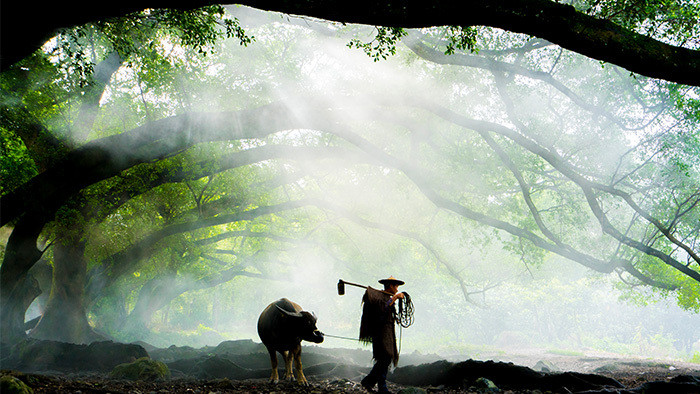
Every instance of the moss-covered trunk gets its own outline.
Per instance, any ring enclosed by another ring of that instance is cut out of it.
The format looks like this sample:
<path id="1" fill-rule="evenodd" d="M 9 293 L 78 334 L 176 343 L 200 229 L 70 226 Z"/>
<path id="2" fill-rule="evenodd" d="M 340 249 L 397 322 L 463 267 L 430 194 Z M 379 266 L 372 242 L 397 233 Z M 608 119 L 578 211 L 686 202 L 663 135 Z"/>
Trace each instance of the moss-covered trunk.
<path id="1" fill-rule="evenodd" d="M 38 261 L 42 253 L 38 249 L 36 245 L 38 234 L 41 229 L 32 225 L 32 221 L 23 218 L 18 221 L 9 239 L 3 262 L 0 268 L 0 340 L 8 344 L 24 337 L 24 321 L 25 313 L 31 302 L 38 294 L 33 290 L 34 282 L 28 276 L 29 269 Z"/>
<path id="2" fill-rule="evenodd" d="M 50 295 L 43 315 L 37 326 L 30 332 L 31 336 L 36 338 L 81 344 L 104 339 L 93 330 L 87 319 L 85 307 L 84 296 L 87 264 L 84 255 L 85 246 L 84 241 L 67 239 L 61 239 L 54 246 L 54 262 L 53 277 Z"/>

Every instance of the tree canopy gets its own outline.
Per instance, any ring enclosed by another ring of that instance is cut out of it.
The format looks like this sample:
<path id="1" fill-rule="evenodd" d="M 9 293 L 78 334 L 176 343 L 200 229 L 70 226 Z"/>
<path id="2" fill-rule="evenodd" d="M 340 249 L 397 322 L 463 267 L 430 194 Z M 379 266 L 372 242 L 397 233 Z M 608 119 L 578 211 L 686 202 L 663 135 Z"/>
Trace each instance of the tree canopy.
<path id="1" fill-rule="evenodd" d="M 356 3 L 253 4 L 263 8 L 327 19 L 283 17 L 243 6 L 143 10 L 121 18 L 97 20 L 61 31 L 40 49 L 0 73 L 2 99 L 2 226 L 10 231 L 0 268 L 3 340 L 29 332 L 36 337 L 82 342 L 108 335 L 143 339 L 159 318 L 185 326 L 204 319 L 181 303 L 191 294 L 246 281 L 305 284 L 346 273 L 369 279 L 388 270 L 402 273 L 451 312 L 458 327 L 470 308 L 486 308 L 488 296 L 529 276 L 540 267 L 576 263 L 600 282 L 613 281 L 628 298 L 671 297 L 681 309 L 699 310 L 700 260 L 697 253 L 698 219 L 698 91 L 692 79 L 675 79 L 632 69 L 625 61 L 656 71 L 670 68 L 643 60 L 667 40 L 689 60 L 670 69 L 674 75 L 692 75 L 697 10 L 682 3 L 650 3 L 644 9 L 617 2 L 580 2 L 574 6 L 548 2 L 522 2 L 474 9 L 468 20 L 452 20 L 462 14 L 434 3 L 406 3 L 406 9 L 375 7 L 366 13 L 355 13 Z M 607 29 L 616 28 L 638 58 L 608 43 L 589 42 L 570 17 Z M 25 326 L 25 313 L 41 292 L 49 295 L 39 323 Z M 209 295 L 202 294 L 212 317 L 225 308 Z M 591 56 L 606 52 L 621 59 Z M 433 294 L 447 282 L 445 294 Z M 561 274 L 560 281 L 578 281 Z"/>

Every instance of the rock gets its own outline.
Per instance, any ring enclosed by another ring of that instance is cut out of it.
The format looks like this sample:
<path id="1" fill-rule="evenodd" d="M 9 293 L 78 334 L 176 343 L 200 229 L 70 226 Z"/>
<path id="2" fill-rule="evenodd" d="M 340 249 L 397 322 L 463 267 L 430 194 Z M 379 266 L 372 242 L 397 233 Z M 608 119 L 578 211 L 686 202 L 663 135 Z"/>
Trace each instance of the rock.
<path id="1" fill-rule="evenodd" d="M 213 392 L 218 392 L 218 390 L 228 391 L 233 390 L 235 390 L 235 386 L 233 382 L 226 378 L 222 378 L 224 379 L 216 379 L 208 382 L 208 386 L 213 389 L 217 390 Z"/>
<path id="2" fill-rule="evenodd" d="M 443 385 L 455 387 L 460 386 L 470 386 L 479 378 L 486 378 L 494 382 L 500 387 L 501 385 L 517 387 L 532 386 L 536 380 L 542 378 L 542 374 L 529 368 L 508 363 L 489 361 L 468 360 L 463 362 L 455 363 L 442 360 L 434 363 L 396 368 L 390 376 L 390 380 L 400 384 L 416 386 L 438 386 Z"/>
<path id="3" fill-rule="evenodd" d="M 155 360 L 161 361 L 167 363 L 172 362 L 177 360 L 190 359 L 198 357 L 204 355 L 202 351 L 189 346 L 180 346 L 172 345 L 168 348 L 156 349 L 148 352 L 151 358 Z"/>
<path id="4" fill-rule="evenodd" d="M 432 363 L 399 367 L 389 374 L 388 380 L 404 385 L 417 386 L 439 386 L 445 383 L 451 370 L 452 370 L 456 364 L 443 360 Z M 450 382 L 455 385 L 458 382 Z"/>
<path id="5" fill-rule="evenodd" d="M 589 374 L 574 372 L 565 372 L 563 373 L 554 373 L 545 375 L 538 383 L 539 388 L 546 390 L 557 391 L 569 391 L 574 392 L 607 388 L 616 389 L 625 387 L 620 382 L 615 379 L 601 375 Z"/>
<path id="6" fill-rule="evenodd" d="M 540 360 L 534 365 L 533 369 L 536 371 L 548 373 L 555 372 L 559 372 L 560 370 L 552 363 L 548 361 L 543 360 Z"/>
<path id="7" fill-rule="evenodd" d="M 227 359 L 219 356 L 211 356 L 200 360 L 196 365 L 198 372 L 194 375 L 199 379 L 213 379 L 222 378 L 237 379 L 246 378 L 247 376 L 246 370 Z"/>
<path id="8" fill-rule="evenodd" d="M 691 383 L 700 386 L 700 376 L 686 375 L 678 375 L 670 380 L 671 382 L 680 383 Z"/>
<path id="9" fill-rule="evenodd" d="M 593 370 L 594 373 L 601 374 L 605 374 L 614 373 L 620 371 L 621 369 L 618 365 L 612 364 L 605 364 L 607 365 L 600 366 Z"/>
<path id="10" fill-rule="evenodd" d="M 203 356 L 192 359 L 178 360 L 167 364 L 170 369 L 192 377 L 198 379 L 229 379 L 234 380 L 249 379 L 266 378 L 270 376 L 270 366 L 263 370 L 252 370 L 247 368 L 243 368 L 226 357 L 214 355 L 212 356 Z M 277 369 L 283 372 L 284 366 Z"/>
<path id="11" fill-rule="evenodd" d="M 238 355 L 247 355 L 253 353 L 264 352 L 267 354 L 266 348 L 260 343 L 255 343 L 250 339 L 245 340 L 232 340 L 224 341 L 214 348 L 213 353 L 215 354 Z"/>
<path id="12" fill-rule="evenodd" d="M 270 369 L 271 365 L 269 355 L 266 350 L 265 353 L 252 353 L 245 355 L 218 355 L 227 358 L 241 367 L 254 370 L 261 369 Z M 280 354 L 278 356 L 278 362 L 281 367 L 285 364 Z M 304 365 L 308 365 L 305 355 L 302 354 L 302 361 Z"/>
<path id="13" fill-rule="evenodd" d="M 33 394 L 34 391 L 21 380 L 16 377 L 9 375 L 5 375 L 0 378 L 0 392 L 4 394 Z"/>
<path id="14" fill-rule="evenodd" d="M 134 341 L 136 342 L 131 342 L 131 344 L 137 345 L 142 347 L 150 354 L 151 351 L 154 351 L 158 349 L 157 347 L 150 344 L 146 342 L 142 341 Z"/>
<path id="15" fill-rule="evenodd" d="M 499 393 L 501 390 L 490 380 L 482 377 L 477 379 L 472 387 L 479 393 Z"/>
<path id="16" fill-rule="evenodd" d="M 698 377 L 686 375 L 680 375 L 667 381 L 656 381 L 646 382 L 634 389 L 607 389 L 596 390 L 580 391 L 579 394 L 664 394 L 668 393 L 681 394 L 695 394 L 700 393 L 700 380 Z"/>
<path id="17" fill-rule="evenodd" d="M 505 390 L 531 390 L 539 388 L 559 392 L 568 390 L 572 391 L 593 390 L 608 387 L 620 388 L 624 386 L 614 379 L 603 376 L 569 372 L 563 373 L 545 374 L 526 367 L 502 362 L 469 360 L 459 363 L 440 361 L 430 364 L 402 367 L 395 369 L 388 379 L 399 384 L 415 386 L 429 386 L 468 387 L 473 385 L 480 377 L 490 380 L 499 388 Z"/>
<path id="18" fill-rule="evenodd" d="M 83 361 L 95 370 L 103 371 L 107 372 L 113 370 L 117 365 L 134 361 L 143 358 L 150 358 L 147 352 L 142 346 L 135 344 L 127 344 L 110 341 L 98 341 L 90 344 L 85 348 L 79 348 L 79 351 L 83 353 L 85 357 Z"/>
<path id="19" fill-rule="evenodd" d="M 26 339 L 12 347 L 8 365 L 22 371 L 40 371 L 44 370 L 67 371 L 92 371 L 109 372 L 116 366 L 123 363 L 132 362 L 143 357 L 148 357 L 148 354 L 144 348 L 138 345 L 106 341 L 94 342 L 89 345 L 74 344 L 55 341 Z"/>
<path id="20" fill-rule="evenodd" d="M 131 363 L 126 363 L 118 365 L 110 372 L 110 377 L 119 379 L 134 380 L 140 380 L 149 381 L 166 379 L 170 377 L 170 372 L 168 368 L 164 363 L 145 357 L 137 360 Z"/>
<path id="21" fill-rule="evenodd" d="M 652 382 L 646 382 L 632 392 L 637 392 L 645 394 L 663 394 L 667 393 L 684 394 L 695 394 L 700 393 L 700 384 L 696 382 L 664 381 L 656 381 Z"/>

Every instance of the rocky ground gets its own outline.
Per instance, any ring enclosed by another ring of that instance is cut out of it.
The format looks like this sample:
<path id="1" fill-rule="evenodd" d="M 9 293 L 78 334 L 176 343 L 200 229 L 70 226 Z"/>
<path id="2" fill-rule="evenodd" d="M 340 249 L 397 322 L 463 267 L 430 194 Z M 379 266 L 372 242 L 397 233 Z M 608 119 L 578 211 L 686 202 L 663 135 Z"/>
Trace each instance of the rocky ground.
<path id="1" fill-rule="evenodd" d="M 3 347 L 2 357 L 3 393 L 9 392 L 6 384 L 12 379 L 22 381 L 36 393 L 276 393 L 286 392 L 309 393 L 364 393 L 358 381 L 369 371 L 371 355 L 367 350 L 333 349 L 314 346 L 305 346 L 302 358 L 309 385 L 304 387 L 295 382 L 268 383 L 269 359 L 261 345 L 250 340 L 221 342 L 217 347 L 194 348 L 173 346 L 166 349 L 157 349 L 144 344 L 97 343 L 90 345 L 73 345 L 54 342 L 38 341 Z M 484 392 L 531 393 L 700 393 L 700 365 L 679 362 L 626 358 L 603 354 L 565 356 L 545 353 L 521 355 L 481 354 L 478 360 L 442 360 L 435 355 L 403 354 L 399 366 L 389 376 L 391 391 L 404 394 L 429 392 L 456 393 Z M 145 356 L 167 366 L 168 376 L 161 378 L 151 376 L 133 380 L 115 377 L 115 365 L 141 359 Z"/>

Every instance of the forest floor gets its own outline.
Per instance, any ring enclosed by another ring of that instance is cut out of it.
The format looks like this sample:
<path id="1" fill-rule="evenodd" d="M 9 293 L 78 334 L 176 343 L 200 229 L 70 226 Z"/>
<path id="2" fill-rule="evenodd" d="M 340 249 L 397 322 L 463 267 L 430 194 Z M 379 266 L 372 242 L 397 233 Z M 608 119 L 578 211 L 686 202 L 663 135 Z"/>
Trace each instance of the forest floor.
<path id="1" fill-rule="evenodd" d="M 302 386 L 294 382 L 281 381 L 276 384 L 269 383 L 267 379 L 247 379 L 243 380 L 219 379 L 202 379 L 180 378 L 151 382 L 110 379 L 106 374 L 61 374 L 48 372 L 44 374 L 24 374 L 35 393 L 128 393 L 139 394 L 172 393 L 203 394 L 226 393 L 313 393 L 367 393 L 358 382 L 347 379 L 327 379 L 317 380 L 309 377 L 309 386 Z M 644 382 L 666 381 L 675 376 L 691 373 L 696 375 L 700 374 L 697 369 L 687 370 L 663 371 L 656 367 L 637 365 L 629 365 L 614 372 L 602 374 L 616 379 L 628 390 L 639 388 Z M 485 391 L 477 389 L 434 386 L 422 387 L 426 392 L 445 393 L 476 393 Z M 392 392 L 397 393 L 401 391 L 415 393 L 420 391 L 390 382 L 388 386 Z M 535 389 L 505 390 L 502 393 L 544 393 L 550 391 Z"/>
<path id="2" fill-rule="evenodd" d="M 357 360 L 369 355 L 366 351 L 344 354 L 345 368 L 341 374 L 337 359 L 344 350 L 309 347 L 306 351 L 305 371 L 310 384 L 304 387 L 295 382 L 280 381 L 276 384 L 269 383 L 266 377 L 269 372 L 269 361 L 265 361 L 266 354 L 253 353 L 247 358 L 240 355 L 233 356 L 234 349 L 230 345 L 223 351 L 222 344 L 217 347 L 194 349 L 185 347 L 153 350 L 148 351 L 152 358 L 164 360 L 172 372 L 171 378 L 157 381 L 130 381 L 110 378 L 108 373 L 103 371 L 63 371 L 47 369 L 21 372 L 16 369 L 7 370 L 4 364 L 2 374 L 14 375 L 29 385 L 35 393 L 133 393 L 137 394 L 174 393 L 200 393 L 204 394 L 227 393 L 366 393 L 358 381 L 368 369 L 368 364 L 358 365 Z M 544 366 L 554 369 L 553 374 L 572 372 L 593 376 L 612 378 L 621 384 L 618 388 L 602 387 L 598 390 L 584 390 L 554 389 L 550 387 L 504 388 L 501 393 L 568 393 L 575 392 L 624 394 L 649 391 L 647 385 L 651 382 L 672 382 L 681 377 L 696 379 L 694 386 L 686 386 L 680 391 L 659 387 L 656 392 L 700 393 L 700 364 L 688 363 L 671 360 L 656 360 L 599 353 L 589 353 L 585 355 L 558 355 L 542 351 L 525 354 L 480 354 L 478 363 L 485 363 L 491 367 L 495 366 L 513 368 L 512 373 L 516 375 L 524 370 L 539 374 Z M 398 368 L 390 376 L 389 389 L 395 393 L 473 393 L 494 392 L 468 384 L 441 384 L 439 379 L 431 384 L 399 384 L 391 380 L 392 376 L 399 380 L 403 364 L 413 365 L 408 375 L 426 374 L 425 378 L 430 379 L 440 365 L 454 366 L 459 358 L 452 357 L 455 361 L 450 362 L 442 360 L 433 361 L 425 356 L 409 355 L 402 358 Z M 246 371 L 258 371 L 254 378 L 218 377 L 199 375 L 191 370 L 185 373 L 185 366 L 204 365 L 204 361 L 223 354 L 240 363 L 255 367 Z M 182 364 L 182 359 L 197 360 L 189 364 Z M 318 367 L 332 364 L 334 368 Z M 331 358 L 334 363 L 323 363 Z M 280 373 L 285 368 L 280 362 Z M 249 343 L 245 352 L 251 350 Z"/>
<path id="3" fill-rule="evenodd" d="M 538 362 L 544 361 L 556 367 L 558 371 L 568 371 L 605 376 L 617 380 L 627 389 L 637 389 L 645 383 L 667 381 L 680 376 L 689 376 L 700 377 L 700 364 L 693 363 L 676 360 L 646 358 L 621 355 L 612 353 L 598 352 L 588 352 L 584 355 L 559 355 L 537 351 L 525 354 L 513 354 L 496 358 L 519 365 L 535 368 Z"/>

